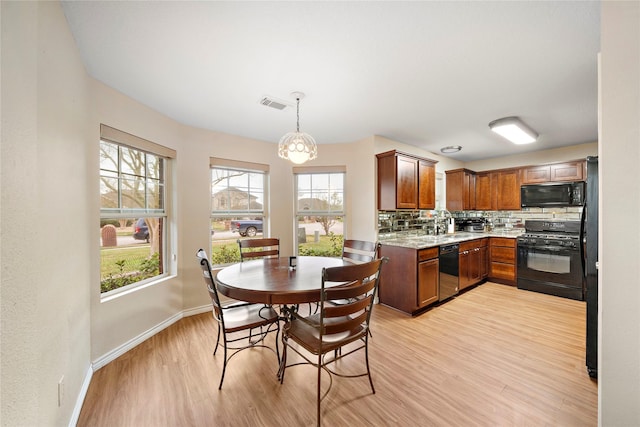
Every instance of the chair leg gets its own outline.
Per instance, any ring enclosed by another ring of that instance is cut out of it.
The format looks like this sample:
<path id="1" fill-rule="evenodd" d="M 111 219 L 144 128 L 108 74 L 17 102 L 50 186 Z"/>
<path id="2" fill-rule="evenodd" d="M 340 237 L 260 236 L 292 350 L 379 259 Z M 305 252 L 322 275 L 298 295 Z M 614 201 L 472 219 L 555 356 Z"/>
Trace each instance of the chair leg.
<path id="1" fill-rule="evenodd" d="M 368 337 L 366 337 L 365 344 L 365 355 L 366 363 L 367 373 L 372 391 L 373 394 L 375 394 L 375 390 L 372 379 L 370 371 L 368 353 Z"/>
<path id="2" fill-rule="evenodd" d="M 283 351 L 282 358 L 280 361 L 280 366 L 278 374 L 280 378 L 280 383 L 283 384 L 285 371 L 286 370 L 287 350 L 287 346 L 286 337 L 283 336 Z"/>
<path id="3" fill-rule="evenodd" d="M 217 389 L 221 390 L 222 387 L 225 374 L 228 360 L 227 355 L 227 348 L 226 335 L 223 340 L 224 342 L 224 359 L 223 368 L 220 381 L 219 388 Z"/>
<path id="4" fill-rule="evenodd" d="M 321 427 L 321 383 L 322 361 L 322 355 L 318 354 L 317 368 L 318 372 L 317 373 L 317 427 Z"/>
<path id="5" fill-rule="evenodd" d="M 277 324 L 277 330 L 275 339 L 276 351 L 276 352 L 279 364 L 280 362 L 279 344 L 278 342 L 281 330 L 280 328 L 280 324 L 278 322 Z"/>
<path id="6" fill-rule="evenodd" d="M 217 333 L 216 346 L 215 344 L 213 355 L 215 356 L 216 353 L 218 348 L 220 339 L 221 331 L 221 326 L 219 322 L 215 322 L 217 323 Z"/>

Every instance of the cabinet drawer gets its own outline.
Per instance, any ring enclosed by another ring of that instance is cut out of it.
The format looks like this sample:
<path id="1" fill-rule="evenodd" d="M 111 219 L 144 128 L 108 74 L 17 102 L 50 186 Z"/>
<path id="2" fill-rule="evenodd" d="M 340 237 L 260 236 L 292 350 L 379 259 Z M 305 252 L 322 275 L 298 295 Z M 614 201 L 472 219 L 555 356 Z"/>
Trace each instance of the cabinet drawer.
<path id="1" fill-rule="evenodd" d="M 439 254 L 439 248 L 437 247 L 433 247 L 435 248 L 431 248 L 423 249 L 418 251 L 418 262 L 421 262 L 429 259 L 438 258 Z"/>
<path id="2" fill-rule="evenodd" d="M 491 278 L 501 279 L 509 281 L 516 281 L 516 266 L 512 264 L 508 264 L 496 262 L 491 262 L 490 273 Z"/>
<path id="3" fill-rule="evenodd" d="M 501 247 L 493 247 L 492 245 L 490 254 L 492 262 L 497 262 L 511 264 L 515 264 L 516 254 L 515 250 L 513 248 Z"/>
<path id="4" fill-rule="evenodd" d="M 460 243 L 459 247 L 459 251 L 461 252 L 475 249 L 480 247 L 487 246 L 487 239 L 485 238 L 483 239 L 479 239 L 470 241 L 462 242 Z"/>
<path id="5" fill-rule="evenodd" d="M 517 243 L 515 238 L 502 238 L 492 237 L 491 240 L 490 238 L 491 242 L 490 244 L 492 248 L 497 246 L 515 248 Z"/>

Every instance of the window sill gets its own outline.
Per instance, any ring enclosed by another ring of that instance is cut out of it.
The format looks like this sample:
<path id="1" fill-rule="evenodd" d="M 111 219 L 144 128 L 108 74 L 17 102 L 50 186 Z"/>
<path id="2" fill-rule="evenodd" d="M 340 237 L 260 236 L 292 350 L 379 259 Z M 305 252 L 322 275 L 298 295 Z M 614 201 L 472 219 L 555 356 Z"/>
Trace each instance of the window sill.
<path id="1" fill-rule="evenodd" d="M 152 278 L 147 281 L 143 281 L 138 284 L 133 284 L 128 286 L 124 288 L 114 290 L 101 294 L 100 302 L 103 303 L 108 302 L 143 289 L 160 284 L 173 279 L 177 277 L 176 275 L 166 275 L 156 278 Z"/>

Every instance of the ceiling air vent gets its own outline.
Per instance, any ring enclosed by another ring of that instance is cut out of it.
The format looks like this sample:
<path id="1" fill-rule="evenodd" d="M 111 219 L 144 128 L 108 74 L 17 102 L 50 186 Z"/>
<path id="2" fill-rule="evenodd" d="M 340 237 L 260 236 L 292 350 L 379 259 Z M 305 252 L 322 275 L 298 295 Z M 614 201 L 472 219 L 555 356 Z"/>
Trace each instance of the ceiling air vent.
<path id="1" fill-rule="evenodd" d="M 265 106 L 273 108 L 281 111 L 290 106 L 291 106 L 291 104 L 285 101 L 278 100 L 272 97 L 266 96 L 260 100 L 260 104 L 261 104 Z"/>

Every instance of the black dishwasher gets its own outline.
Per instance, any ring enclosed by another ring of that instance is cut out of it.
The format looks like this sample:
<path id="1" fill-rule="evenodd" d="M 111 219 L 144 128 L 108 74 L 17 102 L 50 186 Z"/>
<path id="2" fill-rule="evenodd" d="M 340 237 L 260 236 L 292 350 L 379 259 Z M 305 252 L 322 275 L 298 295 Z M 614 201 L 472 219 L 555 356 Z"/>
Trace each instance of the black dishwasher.
<path id="1" fill-rule="evenodd" d="M 443 301 L 457 294 L 459 289 L 459 244 L 440 245 L 439 252 L 439 297 L 438 301 Z"/>

